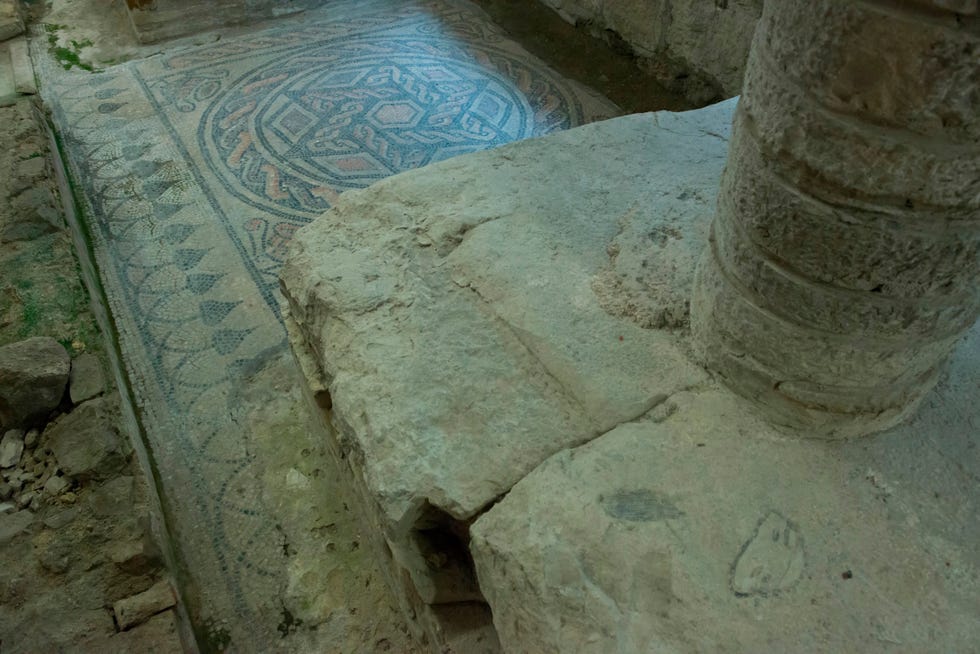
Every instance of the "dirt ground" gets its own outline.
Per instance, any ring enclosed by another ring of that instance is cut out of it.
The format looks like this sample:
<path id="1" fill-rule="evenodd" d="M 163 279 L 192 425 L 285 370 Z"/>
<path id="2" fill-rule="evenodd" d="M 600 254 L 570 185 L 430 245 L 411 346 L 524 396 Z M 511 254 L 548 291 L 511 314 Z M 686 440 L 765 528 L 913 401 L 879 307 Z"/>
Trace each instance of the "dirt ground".
<path id="1" fill-rule="evenodd" d="M 9 173 L 0 177 L 0 348 L 35 337 L 48 337 L 61 344 L 79 372 L 88 361 L 88 391 L 85 397 L 66 395 L 46 420 L 17 429 L 0 429 L 6 443 L 16 441 L 14 456 L 3 461 L 0 482 L 0 649 L 3 653 L 54 651 L 181 651 L 172 592 L 164 580 L 163 556 L 154 539 L 146 485 L 125 432 L 101 334 L 93 315 L 62 209 L 47 140 L 31 97 L 22 97 L 0 106 L 0 166 Z M 115 605 L 156 586 L 166 606 L 152 608 L 148 621 L 125 625 Z M 78 469 L 79 455 L 101 461 L 99 470 Z M 97 433 L 108 439 L 105 450 L 93 449 L 86 441 Z"/>

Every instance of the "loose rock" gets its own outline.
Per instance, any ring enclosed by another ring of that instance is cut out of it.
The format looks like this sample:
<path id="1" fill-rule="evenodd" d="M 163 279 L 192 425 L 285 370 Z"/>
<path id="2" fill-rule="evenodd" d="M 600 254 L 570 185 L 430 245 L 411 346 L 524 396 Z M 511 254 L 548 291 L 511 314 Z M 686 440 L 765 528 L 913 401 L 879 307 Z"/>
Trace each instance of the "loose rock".
<path id="1" fill-rule="evenodd" d="M 69 375 L 70 357 L 63 347 L 54 339 L 46 337 L 37 337 L 0 347 L 0 428 L 20 427 L 39 424 L 58 406 L 63 396 Z"/>
<path id="2" fill-rule="evenodd" d="M 35 448 L 39 440 L 40 432 L 38 429 L 32 429 L 27 432 L 24 438 L 24 442 L 25 448 L 30 449 Z"/>
<path id="3" fill-rule="evenodd" d="M 59 529 L 69 524 L 75 520 L 79 512 L 77 508 L 68 508 L 47 516 L 44 520 L 44 525 L 51 529 Z"/>
<path id="4" fill-rule="evenodd" d="M 0 468 L 10 468 L 16 466 L 20 460 L 24 447 L 23 432 L 18 430 L 11 430 L 5 433 L 0 444 Z"/>
<path id="5" fill-rule="evenodd" d="M 174 594 L 168 582 L 160 581 L 145 592 L 133 596 L 116 602 L 113 607 L 119 629 L 124 630 L 141 623 L 156 614 L 173 607 L 176 603 Z"/>
<path id="6" fill-rule="evenodd" d="M 19 512 L 0 515 L 0 545 L 5 544 L 24 531 L 34 522 L 34 515 L 28 511 L 17 511 Z"/>
<path id="7" fill-rule="evenodd" d="M 109 404 L 102 398 L 83 403 L 71 413 L 62 418 L 45 432 L 48 445 L 54 453 L 60 466 L 67 475 L 83 481 L 89 479 L 102 479 L 121 469 L 127 460 L 122 451 L 122 445 L 113 422 Z"/>
<path id="8" fill-rule="evenodd" d="M 106 482 L 100 487 L 91 492 L 86 499 L 86 503 L 93 514 L 99 517 L 105 517 L 124 514 L 132 511 L 134 478 L 130 476 L 122 476 Z"/>
<path id="9" fill-rule="evenodd" d="M 85 353 L 75 359 L 72 363 L 69 381 L 70 396 L 73 404 L 78 404 L 102 394 L 105 389 L 105 379 L 101 362 L 95 354 Z"/>
<path id="10" fill-rule="evenodd" d="M 111 561 L 125 572 L 136 575 L 143 574 L 159 568 L 161 559 L 161 555 L 159 551 L 149 538 L 145 537 L 141 539 L 117 543 L 110 547 L 109 554 Z"/>
<path id="11" fill-rule="evenodd" d="M 0 232 L 0 243 L 7 243 L 32 240 L 44 235 L 59 231 L 61 215 L 55 205 L 50 190 L 44 187 L 30 188 L 35 178 L 43 176 L 45 161 L 42 157 L 21 161 L 14 181 L 15 188 L 22 186 L 27 188 L 11 201 L 11 215 L 7 216 L 9 221 Z M 40 173 L 35 172 L 40 168 Z"/>
<path id="12" fill-rule="evenodd" d="M 52 476 L 44 483 L 44 493 L 49 496 L 55 496 L 59 495 L 69 487 L 69 484 L 64 477 Z"/>
<path id="13" fill-rule="evenodd" d="M 38 507 L 40 494 L 36 491 L 30 491 L 23 493 L 18 497 L 17 504 L 19 508 L 24 509 L 36 510 Z"/>

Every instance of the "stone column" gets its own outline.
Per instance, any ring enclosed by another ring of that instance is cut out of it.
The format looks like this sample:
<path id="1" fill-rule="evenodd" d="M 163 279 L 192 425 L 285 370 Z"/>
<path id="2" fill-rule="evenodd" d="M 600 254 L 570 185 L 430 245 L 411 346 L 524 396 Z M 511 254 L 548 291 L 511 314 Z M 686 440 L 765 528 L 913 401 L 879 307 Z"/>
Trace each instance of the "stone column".
<path id="1" fill-rule="evenodd" d="M 800 434 L 831 438 L 861 435 L 893 426 L 908 416 L 936 382 L 946 357 L 980 313 L 980 22 L 976 0 L 769 0 L 755 35 L 709 245 L 698 267 L 692 303 L 692 325 L 698 357 L 736 391 L 758 402 L 776 423 L 800 430 Z"/>

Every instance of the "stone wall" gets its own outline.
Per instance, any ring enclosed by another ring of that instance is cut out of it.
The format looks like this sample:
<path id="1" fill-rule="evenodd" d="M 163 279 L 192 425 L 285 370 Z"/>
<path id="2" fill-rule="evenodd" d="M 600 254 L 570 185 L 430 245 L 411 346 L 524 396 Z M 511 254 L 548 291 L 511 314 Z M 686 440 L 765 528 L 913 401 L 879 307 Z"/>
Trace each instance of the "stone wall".
<path id="1" fill-rule="evenodd" d="M 642 65 L 670 88 L 684 93 L 693 101 L 702 103 L 739 94 L 750 44 L 757 20 L 761 13 L 763 0 L 540 0 L 555 10 L 566 20 L 585 27 L 615 43 L 621 45 L 639 57 Z"/>
<path id="2" fill-rule="evenodd" d="M 321 5 L 324 0 L 126 0 L 135 33 L 142 43 L 150 43 L 210 29 L 291 14 Z"/>

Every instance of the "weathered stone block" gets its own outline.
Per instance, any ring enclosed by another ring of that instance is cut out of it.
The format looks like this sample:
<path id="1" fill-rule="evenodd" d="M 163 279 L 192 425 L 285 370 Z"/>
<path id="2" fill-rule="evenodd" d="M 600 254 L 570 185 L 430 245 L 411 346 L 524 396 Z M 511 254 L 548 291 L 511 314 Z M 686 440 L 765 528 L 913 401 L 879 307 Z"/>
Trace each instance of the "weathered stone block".
<path id="1" fill-rule="evenodd" d="M 147 621 L 151 617 L 175 606 L 176 602 L 176 596 L 169 583 L 164 579 L 142 593 L 118 601 L 113 604 L 113 610 L 119 630 L 125 630 Z"/>
<path id="2" fill-rule="evenodd" d="M 25 28 L 22 20 L 19 14 L 16 0 L 0 0 L 0 42 L 13 38 L 23 33 Z"/>
<path id="3" fill-rule="evenodd" d="M 59 465 L 67 475 L 81 480 L 105 478 L 121 470 L 127 461 L 123 441 L 116 429 L 113 406 L 106 398 L 98 398 L 82 404 L 48 428 L 45 434 L 48 446 L 54 453 Z"/>
<path id="4" fill-rule="evenodd" d="M 728 0 L 712 2 L 700 0 L 540 0 L 557 11 L 568 22 L 590 26 L 599 31 L 611 30 L 641 57 L 650 58 L 655 73 L 669 71 L 674 73 L 666 82 L 680 83 L 680 88 L 684 88 L 683 80 L 676 80 L 676 74 L 704 77 L 726 96 L 736 95 L 740 91 L 750 44 L 762 7 L 762 0 Z M 687 89 L 693 100 L 709 101 L 711 92 L 695 87 Z"/>
<path id="5" fill-rule="evenodd" d="M 69 373 L 70 357 L 63 347 L 54 339 L 45 337 L 37 337 L 0 347 L 0 429 L 18 426 L 28 426 L 44 420 L 59 404 L 63 396 Z"/>
<path id="6" fill-rule="evenodd" d="M 657 408 L 673 392 L 705 382 L 707 376 L 688 359 L 674 334 L 645 328 L 647 317 L 631 315 L 628 308 L 640 304 L 635 285 L 607 283 L 632 273 L 646 258 L 610 254 L 623 231 L 662 238 L 664 255 L 647 260 L 653 275 L 686 260 L 688 281 L 711 214 L 733 103 L 696 113 L 631 116 L 448 161 L 383 181 L 366 190 L 343 194 L 332 211 L 300 232 L 282 274 L 287 329 L 312 391 L 318 394 L 337 432 L 337 455 L 348 464 L 369 521 L 380 533 L 380 556 L 412 602 L 447 630 L 460 615 L 475 624 L 487 613 L 466 550 L 468 523 L 544 459 Z M 593 163 L 606 154 L 600 175 Z M 666 206 L 656 203 L 670 188 Z M 676 297 L 658 296 L 673 307 Z"/>
<path id="7" fill-rule="evenodd" d="M 24 433 L 19 430 L 10 430 L 5 433 L 0 441 L 0 468 L 11 468 L 17 465 L 20 459 L 24 449 Z"/>
<path id="8" fill-rule="evenodd" d="M 90 353 L 83 353 L 72 362 L 69 380 L 69 391 L 72 402 L 77 404 L 93 398 L 103 393 L 105 389 L 105 376 L 101 361 L 98 356 Z"/>

